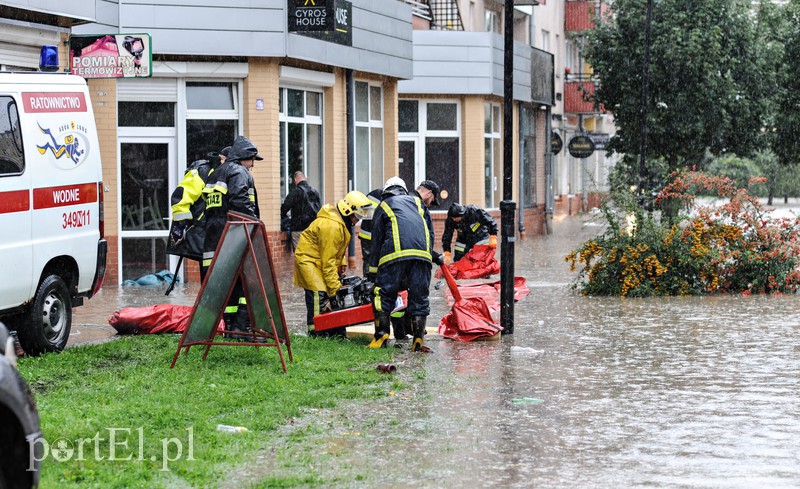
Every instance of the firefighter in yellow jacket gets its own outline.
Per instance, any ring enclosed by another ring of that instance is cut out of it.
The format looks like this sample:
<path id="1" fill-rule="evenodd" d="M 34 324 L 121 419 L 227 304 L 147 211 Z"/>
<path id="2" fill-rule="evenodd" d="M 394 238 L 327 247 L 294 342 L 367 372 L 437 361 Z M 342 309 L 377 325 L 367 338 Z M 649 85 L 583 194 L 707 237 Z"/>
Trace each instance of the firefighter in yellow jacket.
<path id="1" fill-rule="evenodd" d="M 330 204 L 324 205 L 317 214 L 317 218 L 302 232 L 295 253 L 295 259 L 293 283 L 305 290 L 305 298 L 307 310 L 307 322 L 309 335 L 344 336 L 345 332 L 344 328 L 336 328 L 317 333 L 314 328 L 313 317 L 321 312 L 321 305 L 327 302 L 328 297 L 334 296 L 341 287 L 340 276 L 347 267 L 346 251 L 351 238 L 352 228 L 360 219 L 371 216 L 374 209 L 372 201 L 359 191 L 351 191 L 334 206 Z"/>

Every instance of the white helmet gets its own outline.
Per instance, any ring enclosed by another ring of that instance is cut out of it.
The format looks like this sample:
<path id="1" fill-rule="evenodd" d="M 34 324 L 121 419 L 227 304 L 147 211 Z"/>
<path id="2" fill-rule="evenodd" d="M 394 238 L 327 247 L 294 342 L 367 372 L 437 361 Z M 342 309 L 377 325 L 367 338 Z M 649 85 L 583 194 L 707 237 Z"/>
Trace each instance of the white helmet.
<path id="1" fill-rule="evenodd" d="M 391 187 L 395 186 L 399 186 L 403 188 L 403 189 L 407 191 L 407 188 L 405 183 L 401 178 L 397 176 L 393 176 L 386 181 L 383 189 L 384 191 Z"/>

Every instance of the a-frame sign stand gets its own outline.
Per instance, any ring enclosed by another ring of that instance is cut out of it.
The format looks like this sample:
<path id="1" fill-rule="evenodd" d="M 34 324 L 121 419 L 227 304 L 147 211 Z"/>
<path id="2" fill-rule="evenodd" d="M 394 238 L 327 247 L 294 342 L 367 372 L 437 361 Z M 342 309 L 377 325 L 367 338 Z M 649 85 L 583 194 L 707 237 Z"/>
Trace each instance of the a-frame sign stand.
<path id="1" fill-rule="evenodd" d="M 187 326 L 182 335 L 170 367 L 174 367 L 182 348 L 186 354 L 193 345 L 204 345 L 205 349 L 202 359 L 205 360 L 212 346 L 246 346 L 276 347 L 285 373 L 287 369 L 282 346 L 286 346 L 289 360 L 293 362 L 290 340 L 270 251 L 265 227 L 263 222 L 242 214 L 231 212 L 217 247 L 214 258 L 199 292 Z M 252 332 L 221 331 L 242 337 L 244 341 L 214 341 L 219 333 L 217 329 L 225 308 L 238 280 L 241 280 L 250 320 Z"/>

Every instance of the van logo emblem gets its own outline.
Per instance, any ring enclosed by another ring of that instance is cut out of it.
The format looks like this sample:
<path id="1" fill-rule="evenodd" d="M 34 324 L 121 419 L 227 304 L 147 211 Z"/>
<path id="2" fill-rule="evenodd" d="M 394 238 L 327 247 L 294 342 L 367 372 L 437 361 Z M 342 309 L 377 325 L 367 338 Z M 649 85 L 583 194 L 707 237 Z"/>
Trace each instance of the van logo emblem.
<path id="1" fill-rule="evenodd" d="M 61 126 L 55 131 L 37 124 L 42 134 L 46 136 L 44 144 L 37 145 L 37 149 L 41 155 L 45 155 L 49 151 L 56 160 L 57 166 L 67 169 L 73 168 L 79 165 L 86 159 L 87 145 L 87 140 L 84 135 L 86 132 L 84 128 L 73 121 Z"/>

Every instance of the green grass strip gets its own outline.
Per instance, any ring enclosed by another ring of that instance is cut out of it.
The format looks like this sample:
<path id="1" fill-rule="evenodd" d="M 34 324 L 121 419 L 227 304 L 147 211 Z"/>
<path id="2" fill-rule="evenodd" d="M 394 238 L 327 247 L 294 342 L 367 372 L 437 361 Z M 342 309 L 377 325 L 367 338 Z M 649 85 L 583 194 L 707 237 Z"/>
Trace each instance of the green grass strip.
<path id="1" fill-rule="evenodd" d="M 380 375 L 374 364 L 391 360 L 392 350 L 370 350 L 362 342 L 292 337 L 295 363 L 287 363 L 288 373 L 284 374 L 275 348 L 213 347 L 205 363 L 201 359 L 203 348 L 194 346 L 187 355 L 181 355 L 174 369 L 168 368 L 178 343 L 177 335 L 127 337 L 107 343 L 69 349 L 61 353 L 21 359 L 19 369 L 30 384 L 39 409 L 47 453 L 43 463 L 41 488 L 98 487 L 106 488 L 159 487 L 215 487 L 233 468 L 249 461 L 259 449 L 267 448 L 277 429 L 302 413 L 303 408 L 329 408 L 344 400 L 373 399 L 388 395 L 394 376 Z M 217 424 L 247 427 L 247 432 L 234 434 L 217 431 Z"/>

